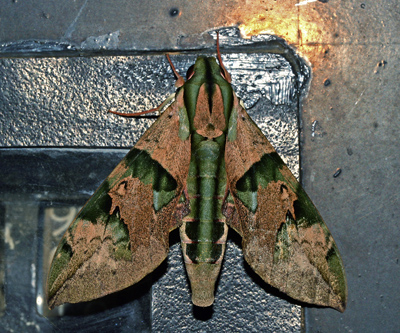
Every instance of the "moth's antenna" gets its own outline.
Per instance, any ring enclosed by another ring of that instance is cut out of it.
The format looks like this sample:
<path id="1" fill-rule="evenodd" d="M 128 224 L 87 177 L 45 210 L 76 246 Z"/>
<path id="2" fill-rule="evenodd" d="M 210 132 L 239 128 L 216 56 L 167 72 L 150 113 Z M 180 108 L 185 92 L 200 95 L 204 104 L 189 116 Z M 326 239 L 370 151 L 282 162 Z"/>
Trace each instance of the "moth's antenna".
<path id="1" fill-rule="evenodd" d="M 109 113 L 111 113 L 115 114 L 119 116 L 128 117 L 137 117 L 145 114 L 154 112 L 159 110 L 159 107 L 157 107 L 152 109 L 140 112 L 128 113 L 124 113 L 111 110 L 108 110 Z"/>
<path id="2" fill-rule="evenodd" d="M 221 69 L 223 73 L 223 75 L 225 79 L 228 83 L 231 83 L 232 80 L 230 75 L 224 66 L 222 61 L 221 56 L 219 44 L 219 31 L 217 31 L 217 56 Z"/>
<path id="3" fill-rule="evenodd" d="M 175 85 L 177 88 L 183 86 L 185 82 L 184 78 L 177 72 L 168 54 L 166 54 L 167 59 L 177 79 Z"/>
<path id="4" fill-rule="evenodd" d="M 157 111 L 160 111 L 164 105 L 164 101 L 161 105 L 155 108 L 148 110 L 140 112 L 126 113 L 119 112 L 111 110 L 108 110 L 108 112 L 115 114 L 119 116 L 128 117 L 136 117 L 150 113 Z M 177 79 L 176 83 L 175 81 L 175 86 L 178 88 L 184 85 L 185 81 L 183 77 L 177 72 L 168 54 L 166 54 L 167 59 Z"/>

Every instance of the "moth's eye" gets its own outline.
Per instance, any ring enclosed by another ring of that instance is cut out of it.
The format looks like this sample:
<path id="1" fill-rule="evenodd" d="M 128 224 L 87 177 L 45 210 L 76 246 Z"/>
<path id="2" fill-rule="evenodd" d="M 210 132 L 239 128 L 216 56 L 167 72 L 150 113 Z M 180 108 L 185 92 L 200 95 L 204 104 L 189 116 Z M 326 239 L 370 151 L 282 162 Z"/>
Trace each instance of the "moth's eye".
<path id="1" fill-rule="evenodd" d="M 194 72 L 194 65 L 192 65 L 192 67 L 191 65 L 187 71 L 186 75 L 186 79 L 188 80 L 193 76 Z"/>

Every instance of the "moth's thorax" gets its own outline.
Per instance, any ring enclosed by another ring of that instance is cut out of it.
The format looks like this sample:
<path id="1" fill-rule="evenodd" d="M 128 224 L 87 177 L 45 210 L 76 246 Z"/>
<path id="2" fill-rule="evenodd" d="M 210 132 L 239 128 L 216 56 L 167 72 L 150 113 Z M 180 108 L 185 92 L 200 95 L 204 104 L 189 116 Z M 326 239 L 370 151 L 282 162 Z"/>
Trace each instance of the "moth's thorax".
<path id="1" fill-rule="evenodd" d="M 224 78 L 221 74 L 221 70 L 214 57 L 199 57 L 190 73 L 190 77 L 184 86 L 184 99 L 192 131 L 208 139 L 213 139 L 220 136 L 227 131 L 229 119 L 232 107 L 233 93 L 231 86 Z"/>
<path id="2" fill-rule="evenodd" d="M 223 102 L 223 98 L 219 86 L 215 85 L 212 97 L 210 100 L 209 95 L 206 91 L 206 82 L 199 88 L 199 94 L 197 99 L 196 110 L 194 120 L 194 127 L 197 133 L 204 137 L 211 139 L 218 137 L 224 132 L 227 126 L 225 117 L 224 113 Z"/>

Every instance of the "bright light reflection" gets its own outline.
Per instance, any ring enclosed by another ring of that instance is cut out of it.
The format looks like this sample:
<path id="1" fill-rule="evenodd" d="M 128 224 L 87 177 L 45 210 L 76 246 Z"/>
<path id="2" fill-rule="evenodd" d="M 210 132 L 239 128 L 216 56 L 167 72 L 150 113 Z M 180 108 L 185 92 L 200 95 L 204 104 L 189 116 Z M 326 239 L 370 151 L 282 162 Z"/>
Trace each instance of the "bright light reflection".
<path id="1" fill-rule="evenodd" d="M 318 1 L 319 0 L 306 0 L 302 1 L 294 5 L 297 6 L 306 5 L 306 4 Z"/>
<path id="2" fill-rule="evenodd" d="M 43 304 L 43 300 L 42 296 L 37 296 L 36 301 L 37 305 L 40 306 Z"/>

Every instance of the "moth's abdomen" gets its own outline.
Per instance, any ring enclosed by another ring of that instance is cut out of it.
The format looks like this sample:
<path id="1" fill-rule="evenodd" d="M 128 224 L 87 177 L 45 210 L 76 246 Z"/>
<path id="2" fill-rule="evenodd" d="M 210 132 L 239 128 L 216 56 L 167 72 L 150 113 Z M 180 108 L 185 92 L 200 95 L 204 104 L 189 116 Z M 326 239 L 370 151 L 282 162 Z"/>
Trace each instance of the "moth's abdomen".
<path id="1" fill-rule="evenodd" d="M 216 142 L 211 140 L 204 140 L 193 151 L 187 183 L 191 213 L 183 219 L 183 223 L 180 229 L 182 247 L 184 259 L 191 286 L 193 303 L 198 306 L 209 306 L 213 303 L 215 283 L 219 273 L 225 249 L 227 229 L 222 211 L 223 200 L 226 184 L 226 180 L 223 156 L 220 145 Z"/>

